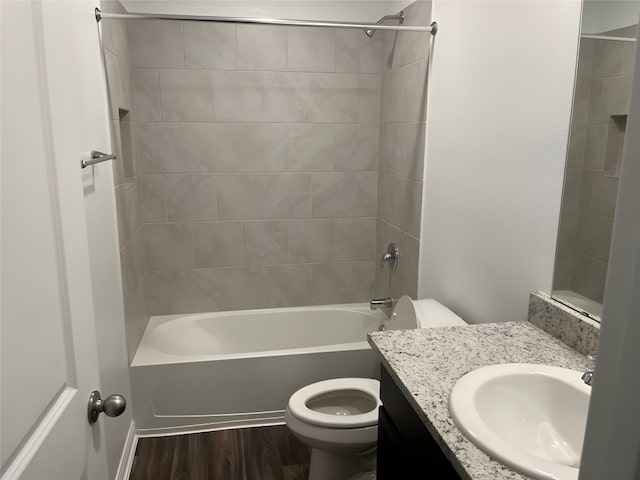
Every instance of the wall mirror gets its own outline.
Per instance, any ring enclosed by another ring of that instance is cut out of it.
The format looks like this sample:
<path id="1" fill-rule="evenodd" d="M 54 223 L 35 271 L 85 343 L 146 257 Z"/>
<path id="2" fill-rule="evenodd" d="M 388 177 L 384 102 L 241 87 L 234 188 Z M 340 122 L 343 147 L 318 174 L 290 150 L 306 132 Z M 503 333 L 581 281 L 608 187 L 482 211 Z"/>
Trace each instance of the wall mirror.
<path id="1" fill-rule="evenodd" d="M 640 9 L 640 1 L 585 0 L 583 4 L 579 50 L 564 181 L 552 293 L 553 298 L 600 321 L 619 178 L 620 163 L 630 96 Z"/>

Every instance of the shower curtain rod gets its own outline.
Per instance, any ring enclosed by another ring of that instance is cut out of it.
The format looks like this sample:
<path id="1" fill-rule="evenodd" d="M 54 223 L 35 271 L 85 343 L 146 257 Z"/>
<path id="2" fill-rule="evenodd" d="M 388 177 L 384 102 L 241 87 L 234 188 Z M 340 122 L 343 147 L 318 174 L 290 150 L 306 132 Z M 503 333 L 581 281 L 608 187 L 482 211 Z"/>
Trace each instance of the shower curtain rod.
<path id="1" fill-rule="evenodd" d="M 225 23 L 258 24 L 292 26 L 323 27 L 375 30 L 409 31 L 418 32 L 429 32 L 433 35 L 437 33 L 438 26 L 436 22 L 432 22 L 430 26 L 407 26 L 383 25 L 376 23 L 358 23 L 298 20 L 288 19 L 278 19 L 250 17 L 232 17 L 166 14 L 134 14 L 104 13 L 97 6 L 95 9 L 95 17 L 97 22 L 108 19 L 149 20 L 153 19 L 172 20 L 181 20 Z"/>
<path id="2" fill-rule="evenodd" d="M 587 34 L 583 34 L 580 38 L 592 39 L 612 41 L 632 42 L 636 42 L 636 38 L 624 37 L 606 36 Z"/>

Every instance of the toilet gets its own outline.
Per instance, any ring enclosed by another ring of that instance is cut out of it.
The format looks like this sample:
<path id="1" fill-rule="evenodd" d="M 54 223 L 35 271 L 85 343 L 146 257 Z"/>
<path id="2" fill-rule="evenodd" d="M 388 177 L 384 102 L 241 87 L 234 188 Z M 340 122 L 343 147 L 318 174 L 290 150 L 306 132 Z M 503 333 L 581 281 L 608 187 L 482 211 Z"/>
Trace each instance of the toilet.
<path id="1" fill-rule="evenodd" d="M 375 457 L 377 441 L 378 408 L 381 404 L 379 397 L 379 380 L 369 378 L 336 378 L 317 382 L 302 387 L 291 395 L 285 413 L 285 422 L 290 431 L 300 440 L 311 448 L 311 455 L 309 480 L 346 480 L 375 479 Z M 432 299 L 414 301 L 408 296 L 402 296 L 396 303 L 389 319 L 383 322 L 383 328 L 389 330 L 461 325 L 467 325 L 462 319 L 442 304 Z"/>

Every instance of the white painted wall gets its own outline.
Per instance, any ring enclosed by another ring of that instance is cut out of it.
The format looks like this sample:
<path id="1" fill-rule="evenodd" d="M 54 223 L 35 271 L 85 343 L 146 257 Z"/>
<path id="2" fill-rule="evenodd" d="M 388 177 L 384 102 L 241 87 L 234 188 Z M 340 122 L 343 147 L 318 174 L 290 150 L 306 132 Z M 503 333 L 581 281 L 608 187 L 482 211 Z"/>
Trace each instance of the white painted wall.
<path id="1" fill-rule="evenodd" d="M 384 15 L 395 13 L 413 1 L 409 0 L 402 1 L 368 0 L 270 0 L 266 1 L 256 0 L 215 0 L 206 2 L 199 0 L 120 0 L 128 12 L 223 16 L 276 18 L 314 20 L 330 20 L 350 22 L 375 22 Z"/>
<path id="2" fill-rule="evenodd" d="M 585 0 L 583 11 L 582 24 L 582 34 L 597 34 L 634 25 L 638 23 L 638 17 L 640 13 L 640 0 Z"/>
<path id="3" fill-rule="evenodd" d="M 554 2 L 456 1 L 435 0 L 433 17 L 441 27 L 433 47 L 428 104 L 427 140 L 418 296 L 437 298 L 471 323 L 526 320 L 529 293 L 535 290 L 550 291 L 551 287 L 578 43 L 581 4 L 578 0 Z M 543 30 L 531 27 L 544 24 Z"/>
<path id="4" fill-rule="evenodd" d="M 640 135 L 626 135 L 625 140 L 621 178 L 617 202 L 603 311 L 603 318 L 599 346 L 580 472 L 580 480 L 619 479 L 640 479 L 640 370 L 640 266 L 640 188 Z M 636 50 L 635 77 L 626 132 L 638 132 L 640 128 L 640 50 Z"/>

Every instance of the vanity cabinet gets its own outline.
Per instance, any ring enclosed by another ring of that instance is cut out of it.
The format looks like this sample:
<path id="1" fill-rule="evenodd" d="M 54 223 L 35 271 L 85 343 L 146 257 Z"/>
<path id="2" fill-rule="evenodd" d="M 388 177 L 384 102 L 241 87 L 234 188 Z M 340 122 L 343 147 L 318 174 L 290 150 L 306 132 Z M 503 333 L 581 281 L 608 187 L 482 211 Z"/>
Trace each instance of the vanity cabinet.
<path id="1" fill-rule="evenodd" d="M 402 393 L 384 366 L 381 366 L 380 379 L 380 396 L 382 405 L 379 409 L 377 462 L 377 480 L 417 479 L 460 480 L 459 476 L 429 432 L 424 424 Z"/>

